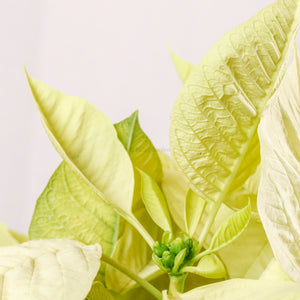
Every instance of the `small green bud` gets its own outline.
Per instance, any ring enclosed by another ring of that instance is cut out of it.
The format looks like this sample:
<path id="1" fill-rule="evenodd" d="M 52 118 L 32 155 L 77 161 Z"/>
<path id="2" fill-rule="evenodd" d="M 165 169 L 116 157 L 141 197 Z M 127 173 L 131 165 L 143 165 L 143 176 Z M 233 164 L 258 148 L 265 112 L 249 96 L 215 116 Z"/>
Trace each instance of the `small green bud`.
<path id="1" fill-rule="evenodd" d="M 172 233 L 169 231 L 164 231 L 163 235 L 162 236 L 162 244 L 168 244 L 170 242 L 172 237 Z"/>
<path id="2" fill-rule="evenodd" d="M 172 252 L 168 251 L 164 251 L 163 255 L 162 256 L 162 261 L 163 265 L 167 268 L 172 268 L 174 266 L 174 262 L 175 256 Z"/>
<path id="3" fill-rule="evenodd" d="M 153 246 L 153 251 L 157 256 L 161 258 L 163 254 L 163 252 L 168 250 L 168 247 L 165 245 L 157 241 L 156 241 Z"/>
<path id="4" fill-rule="evenodd" d="M 172 272 L 175 273 L 177 273 L 184 261 L 186 256 L 187 250 L 187 248 L 185 248 L 181 250 L 176 256 L 174 262 L 174 267 L 172 268 Z"/>
<path id="5" fill-rule="evenodd" d="M 192 249 L 193 247 L 193 240 L 190 238 L 189 238 L 185 240 L 185 244 L 188 249 Z"/>
<path id="6" fill-rule="evenodd" d="M 167 273 L 171 271 L 171 268 L 167 268 L 163 265 L 162 260 L 162 259 L 158 257 L 153 253 L 152 256 L 152 258 L 155 264 L 163 271 Z"/>
<path id="7" fill-rule="evenodd" d="M 175 255 L 177 255 L 182 249 L 186 248 L 185 242 L 180 238 L 179 237 L 177 238 L 171 242 L 170 247 L 170 252 L 171 252 Z"/>

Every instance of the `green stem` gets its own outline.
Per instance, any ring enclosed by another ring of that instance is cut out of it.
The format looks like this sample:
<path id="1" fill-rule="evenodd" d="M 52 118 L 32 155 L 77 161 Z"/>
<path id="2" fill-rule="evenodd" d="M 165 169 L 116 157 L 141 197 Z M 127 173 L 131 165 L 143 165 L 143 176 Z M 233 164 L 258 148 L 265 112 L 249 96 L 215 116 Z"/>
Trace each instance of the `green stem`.
<path id="1" fill-rule="evenodd" d="M 157 299 L 161 300 L 162 298 L 162 293 L 151 284 L 142 278 L 125 267 L 121 265 L 111 258 L 104 254 L 102 254 L 101 260 L 106 263 L 112 266 L 132 279 L 142 286 L 145 289 Z"/>
<path id="2" fill-rule="evenodd" d="M 179 293 L 183 293 L 184 292 L 184 288 L 185 280 L 187 276 L 187 274 L 182 274 L 184 275 L 176 276 L 171 276 L 170 274 L 169 278 L 170 280 L 168 294 L 171 296 L 179 296 Z"/>
<path id="3" fill-rule="evenodd" d="M 191 259 L 191 263 L 190 264 L 192 265 L 197 261 L 199 260 L 204 256 L 212 253 L 213 251 L 212 252 L 209 248 L 208 250 L 202 252 L 197 255 Z"/>

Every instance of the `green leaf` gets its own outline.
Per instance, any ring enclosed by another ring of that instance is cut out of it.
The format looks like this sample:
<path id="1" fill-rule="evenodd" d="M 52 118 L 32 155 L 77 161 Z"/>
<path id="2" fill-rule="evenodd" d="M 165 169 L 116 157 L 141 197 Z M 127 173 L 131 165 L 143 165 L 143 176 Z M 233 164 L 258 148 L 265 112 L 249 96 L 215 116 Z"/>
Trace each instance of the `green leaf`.
<path id="1" fill-rule="evenodd" d="M 186 256 L 187 248 L 185 248 L 181 250 L 176 256 L 174 261 L 174 265 L 172 269 L 172 272 L 175 273 L 178 271 L 184 261 L 184 260 Z"/>
<path id="2" fill-rule="evenodd" d="M 89 293 L 85 299 L 86 300 L 114 300 L 114 298 L 109 291 L 103 284 L 102 282 L 98 281 L 94 281 L 92 285 L 92 287 Z"/>
<path id="3" fill-rule="evenodd" d="M 167 204 L 164 196 L 158 184 L 148 175 L 139 169 L 141 177 L 141 193 L 142 199 L 148 212 L 155 223 L 161 228 L 165 231 L 169 231 L 172 232 L 171 218 L 170 217 Z"/>
<path id="4" fill-rule="evenodd" d="M 117 239 L 118 235 L 119 218 L 115 211 L 100 198 L 81 177 L 76 174 L 66 162 L 62 162 L 52 176 L 47 186 L 37 201 L 35 210 L 29 230 L 30 239 L 42 239 L 65 238 L 77 240 L 85 244 L 93 244 L 98 243 L 102 245 L 103 252 L 108 255 L 112 253 L 114 245 Z"/>
<path id="5" fill-rule="evenodd" d="M 95 245 L 87 246 L 75 241 L 54 239 L 56 240 L 44 240 L 32 241 L 13 246 L 0 247 L 0 275 L 1 279 L 0 294 L 2 299 L 52 299 L 81 300 L 85 298 L 91 287 L 100 265 L 101 251 L 100 245 Z"/>
<path id="6" fill-rule="evenodd" d="M 300 2 L 293 0 L 279 1 L 264 9 L 251 19 L 224 35 L 213 47 L 193 71 L 182 89 L 174 106 L 172 113 L 170 136 L 172 155 L 180 168 L 188 179 L 194 191 L 207 201 L 215 203 L 213 212 L 216 213 L 221 203 L 243 185 L 249 176 L 254 173 L 260 160 L 257 128 L 264 106 L 274 93 L 285 72 L 299 22 L 300 17 Z M 212 224 L 210 219 L 208 227 Z"/>
<path id="7" fill-rule="evenodd" d="M 0 223 L 0 247 L 4 246 L 15 245 L 19 244 L 18 240 L 12 235 L 6 226 L 6 225 L 1 222 Z"/>
<path id="8" fill-rule="evenodd" d="M 300 112 L 300 60 L 298 54 L 296 54 L 296 59 L 290 68 L 284 81 L 264 112 L 259 129 L 259 134 L 261 145 L 262 168 L 261 181 L 258 198 L 258 210 L 267 235 L 276 259 L 288 275 L 297 282 L 300 283 L 300 212 L 299 204 L 300 198 L 300 157 L 299 153 L 300 141 L 300 126 L 299 122 Z"/>
<path id="9" fill-rule="evenodd" d="M 131 116 L 116 124 L 115 126 L 119 139 L 125 148 L 129 155 L 131 159 L 132 163 L 134 167 L 140 169 L 146 173 L 151 177 L 158 183 L 161 184 L 162 174 L 162 168 L 160 160 L 158 154 L 151 141 L 143 131 L 140 126 L 138 119 L 138 111 L 135 111 Z M 139 209 L 143 206 L 140 193 L 140 176 L 138 171 L 134 169 L 135 184 L 134 189 L 134 199 L 132 205 L 132 211 L 134 212 Z"/>
<path id="10" fill-rule="evenodd" d="M 250 220 L 251 216 L 251 207 L 249 203 L 245 208 L 231 215 L 218 229 L 214 235 L 212 239 L 209 247 L 209 251 L 217 251 L 224 247 L 228 245 L 236 239 L 243 233 L 247 226 Z"/>
<path id="11" fill-rule="evenodd" d="M 227 273 L 223 263 L 222 262 L 215 254 L 209 254 L 211 255 L 207 255 L 202 258 L 201 259 L 198 264 L 197 267 L 186 267 L 181 270 L 184 272 L 189 272 L 207 278 L 211 278 L 216 279 L 225 277 Z"/>
<path id="12" fill-rule="evenodd" d="M 262 300 L 299 299 L 300 295 L 300 285 L 294 282 L 282 281 L 255 280 L 247 279 L 231 279 L 219 283 L 211 284 L 191 290 L 183 294 L 179 294 L 180 300 L 214 300 L 218 299 L 227 300 L 242 300 L 240 299 Z M 167 291 L 164 291 L 163 296 L 163 300 L 173 299 L 167 295 Z"/>
<path id="13" fill-rule="evenodd" d="M 132 161 L 132 163 L 136 168 L 140 169 L 146 173 L 151 177 L 158 183 L 160 183 L 162 178 L 162 168 L 160 160 L 156 150 L 151 141 L 143 131 L 140 126 L 138 119 L 138 111 L 135 111 L 131 116 L 116 124 L 115 125 L 119 140 L 120 140 L 127 151 Z"/>
<path id="14" fill-rule="evenodd" d="M 160 151 L 158 151 L 159 156 L 162 163 L 163 169 L 163 175 L 161 187 L 167 201 L 169 210 L 175 223 L 182 231 L 186 230 L 184 215 L 185 215 L 185 207 L 186 195 L 189 189 L 189 185 L 183 173 L 176 168 L 175 164 L 168 155 Z"/>
<path id="15" fill-rule="evenodd" d="M 133 196 L 134 182 L 134 175 L 131 161 L 126 151 L 118 138 L 114 127 L 108 117 L 99 111 L 86 100 L 75 97 L 68 96 L 52 88 L 47 85 L 32 78 L 27 74 L 28 82 L 40 113 L 43 124 L 51 141 L 64 160 L 70 165 L 72 169 L 84 179 L 98 194 L 101 198 L 115 207 L 121 214 L 128 213 L 130 216 Z"/>
<path id="16" fill-rule="evenodd" d="M 188 234 L 192 237 L 194 234 L 198 226 L 205 208 L 206 204 L 206 203 L 203 199 L 190 189 L 189 190 L 186 197 L 185 208 L 185 218 L 186 230 Z"/>
<path id="17" fill-rule="evenodd" d="M 170 53 L 175 66 L 178 73 L 183 83 L 185 83 L 187 80 L 191 72 L 195 67 L 194 65 L 178 56 L 175 52 L 174 53 L 170 47 L 169 49 Z"/>
<path id="18" fill-rule="evenodd" d="M 116 244 L 112 257 L 116 261 L 120 264 L 126 267 L 137 274 L 141 274 L 146 277 L 151 277 L 154 273 L 157 277 L 160 273 L 156 274 L 158 268 L 151 268 L 150 272 L 144 274 L 146 268 L 148 271 L 148 266 L 152 259 L 152 249 L 147 244 L 139 233 L 129 223 L 125 222 L 122 234 Z M 109 265 L 106 265 L 105 276 L 105 283 L 108 288 L 116 292 L 121 292 L 123 293 L 130 289 L 136 283 L 126 276 L 126 275 Z M 161 232 L 157 226 L 153 227 L 151 218 L 143 207 L 137 213 L 139 219 L 143 219 L 146 230 L 151 233 L 156 241 Z"/>

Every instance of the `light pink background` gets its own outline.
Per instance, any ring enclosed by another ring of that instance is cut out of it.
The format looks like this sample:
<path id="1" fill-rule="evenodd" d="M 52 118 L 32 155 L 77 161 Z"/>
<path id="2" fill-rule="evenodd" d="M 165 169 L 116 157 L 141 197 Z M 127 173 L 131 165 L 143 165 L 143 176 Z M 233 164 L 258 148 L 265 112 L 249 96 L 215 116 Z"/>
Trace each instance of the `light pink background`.
<path id="1" fill-rule="evenodd" d="M 87 99 L 116 122 L 126 117 L 136 109 L 140 110 L 140 123 L 155 145 L 159 149 L 168 150 L 169 145 L 168 136 L 171 109 L 181 85 L 171 61 L 167 46 L 168 42 L 178 54 L 194 63 L 198 63 L 205 54 L 222 34 L 246 20 L 273 0 L 156 0 L 147 1 L 135 0 L 93 0 L 80 1 L 76 0 L 6 0 L 0 2 L 0 97 L 1 101 L 0 118 L 0 219 L 12 228 L 27 233 L 36 200 L 46 185 L 49 178 L 61 160 L 49 141 L 41 125 L 38 114 L 26 83 L 22 67 L 24 61 L 31 75 L 68 94 L 82 97 Z"/>

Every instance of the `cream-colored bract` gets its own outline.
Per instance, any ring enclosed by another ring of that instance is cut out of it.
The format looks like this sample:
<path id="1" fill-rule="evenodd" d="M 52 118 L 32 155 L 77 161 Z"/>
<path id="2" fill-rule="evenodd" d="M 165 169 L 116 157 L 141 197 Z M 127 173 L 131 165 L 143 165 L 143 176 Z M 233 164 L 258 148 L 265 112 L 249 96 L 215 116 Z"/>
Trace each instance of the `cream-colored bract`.
<path id="1" fill-rule="evenodd" d="M 0 247 L 0 300 L 81 300 L 85 298 L 89 291 L 100 266 L 101 248 L 99 244 L 88 246 L 76 241 L 61 239 L 54 240 L 43 240 L 31 241 L 14 246 Z"/>
<path id="2" fill-rule="evenodd" d="M 213 300 L 285 300 L 296 300 L 300 299 L 300 287 L 297 283 L 286 281 L 260 280 L 242 279 L 233 279 L 225 281 L 194 289 L 184 294 L 179 294 L 178 297 L 169 297 L 166 291 L 163 292 L 163 300 Z"/>
<path id="3" fill-rule="evenodd" d="M 72 168 L 76 172 L 80 174 L 86 181 L 100 196 L 103 199 L 118 209 L 122 211 L 130 214 L 132 204 L 134 184 L 134 177 L 132 165 L 129 156 L 118 138 L 114 126 L 108 117 L 97 109 L 87 101 L 83 99 L 66 95 L 37 80 L 33 79 L 27 74 L 28 82 L 40 113 L 43 124 L 50 139 L 56 149 L 62 157 Z"/>
<path id="4" fill-rule="evenodd" d="M 300 75 L 300 71 L 299 58 L 296 54 L 297 58 L 290 68 L 284 81 L 274 97 L 270 102 L 263 115 L 261 123 L 259 127 L 259 134 L 261 146 L 262 171 L 258 197 L 258 208 L 262 221 L 275 256 L 282 267 L 291 278 L 300 283 L 300 151 Z"/>

